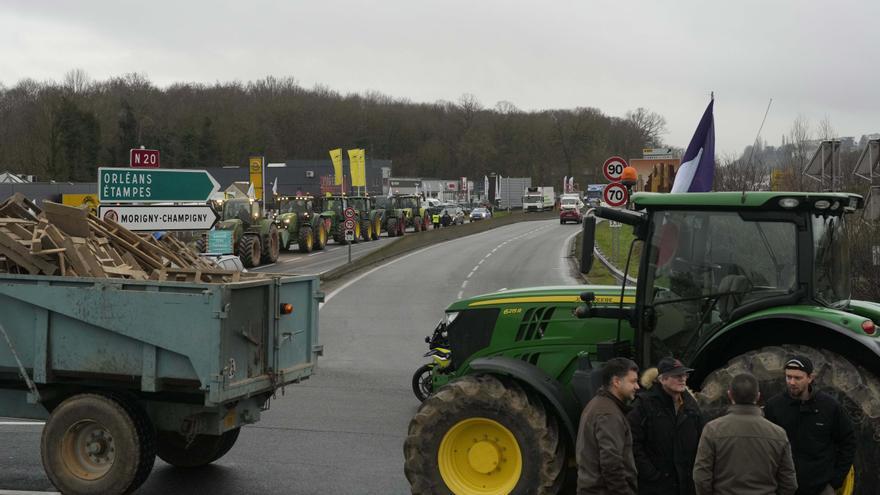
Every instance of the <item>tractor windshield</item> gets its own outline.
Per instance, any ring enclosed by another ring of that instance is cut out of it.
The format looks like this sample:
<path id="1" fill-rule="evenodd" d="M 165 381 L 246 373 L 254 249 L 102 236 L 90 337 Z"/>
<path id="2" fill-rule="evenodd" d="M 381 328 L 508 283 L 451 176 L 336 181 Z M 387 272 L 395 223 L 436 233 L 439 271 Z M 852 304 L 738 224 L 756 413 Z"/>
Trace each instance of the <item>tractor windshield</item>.
<path id="1" fill-rule="evenodd" d="M 652 309 L 655 316 L 652 334 L 652 353 L 656 356 L 668 355 L 672 350 L 694 350 L 719 327 L 729 320 L 736 309 L 749 302 L 769 296 L 789 294 L 797 288 L 797 262 L 796 225 L 790 222 L 771 220 L 745 220 L 738 212 L 722 211 L 682 211 L 656 211 L 653 220 L 653 230 L 647 252 L 648 289 L 646 293 L 646 307 Z"/>
<path id="2" fill-rule="evenodd" d="M 390 202 L 389 198 L 383 197 L 376 197 L 374 201 L 375 201 L 375 205 L 377 209 L 382 209 L 389 208 L 390 206 Z"/>
<path id="3" fill-rule="evenodd" d="M 418 199 L 413 197 L 404 197 L 396 199 L 400 209 L 404 209 L 415 208 L 419 208 Z"/>
<path id="4" fill-rule="evenodd" d="M 280 208 L 280 213 L 303 213 L 310 212 L 312 208 L 311 200 L 301 199 L 297 199 L 293 200 L 289 200 L 281 203 Z"/>
<path id="5" fill-rule="evenodd" d="M 223 220 L 228 220 L 244 218 L 250 218 L 251 212 L 251 206 L 250 201 L 233 201 L 235 200 L 226 202 L 223 206 Z"/>
<path id="6" fill-rule="evenodd" d="M 831 307 L 845 307 L 849 305 L 851 284 L 849 246 L 845 229 L 844 216 L 829 216 L 813 215 L 812 220 L 814 264 L 814 296 L 821 303 Z"/>
<path id="7" fill-rule="evenodd" d="M 325 204 L 324 211 L 342 211 L 343 207 L 343 200 L 336 198 L 329 198 L 325 200 Z"/>
<path id="8" fill-rule="evenodd" d="M 358 211 L 362 212 L 367 210 L 366 205 L 366 198 L 349 198 L 348 205 Z"/>

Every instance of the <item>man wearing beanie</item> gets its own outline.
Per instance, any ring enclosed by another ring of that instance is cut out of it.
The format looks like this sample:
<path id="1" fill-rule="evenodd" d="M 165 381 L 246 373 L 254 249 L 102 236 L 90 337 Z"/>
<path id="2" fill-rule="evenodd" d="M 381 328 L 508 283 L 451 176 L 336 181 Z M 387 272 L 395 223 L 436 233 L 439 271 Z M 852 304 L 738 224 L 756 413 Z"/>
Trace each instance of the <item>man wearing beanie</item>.
<path id="1" fill-rule="evenodd" d="M 814 389 L 812 384 L 815 377 L 813 364 L 807 356 L 792 356 L 786 361 L 785 370 L 786 390 L 767 401 L 764 412 L 767 419 L 782 427 L 786 432 L 792 447 L 792 454 L 797 474 L 798 486 L 797 495 L 833 495 L 836 489 L 842 486 L 854 459 L 856 444 L 852 423 L 845 411 L 833 397 Z"/>

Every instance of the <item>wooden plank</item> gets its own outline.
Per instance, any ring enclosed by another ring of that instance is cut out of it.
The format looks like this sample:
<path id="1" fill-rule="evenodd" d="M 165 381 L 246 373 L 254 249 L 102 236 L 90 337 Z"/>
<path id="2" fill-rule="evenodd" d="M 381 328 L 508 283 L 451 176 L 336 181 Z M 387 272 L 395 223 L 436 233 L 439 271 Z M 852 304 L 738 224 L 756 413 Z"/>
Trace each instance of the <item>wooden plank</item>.
<path id="1" fill-rule="evenodd" d="M 27 248 L 20 242 L 15 240 L 0 229 L 0 244 L 3 244 L 8 250 L 16 253 L 22 260 L 26 260 L 26 264 L 32 266 L 36 266 L 38 270 L 48 275 L 54 274 L 57 269 L 54 265 L 42 259 L 32 256 Z"/>

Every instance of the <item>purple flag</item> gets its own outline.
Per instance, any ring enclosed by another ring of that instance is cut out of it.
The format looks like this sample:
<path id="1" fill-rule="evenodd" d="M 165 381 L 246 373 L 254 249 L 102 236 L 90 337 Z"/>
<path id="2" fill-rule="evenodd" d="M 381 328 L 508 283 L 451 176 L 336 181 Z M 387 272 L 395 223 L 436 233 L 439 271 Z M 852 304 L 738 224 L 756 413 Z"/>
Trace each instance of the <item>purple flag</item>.
<path id="1" fill-rule="evenodd" d="M 691 140 L 683 157 L 682 162 L 677 172 L 671 192 L 675 193 L 682 192 L 707 192 L 712 189 L 714 176 L 714 147 L 715 143 L 713 109 L 714 99 L 712 99 L 706 109 Z"/>

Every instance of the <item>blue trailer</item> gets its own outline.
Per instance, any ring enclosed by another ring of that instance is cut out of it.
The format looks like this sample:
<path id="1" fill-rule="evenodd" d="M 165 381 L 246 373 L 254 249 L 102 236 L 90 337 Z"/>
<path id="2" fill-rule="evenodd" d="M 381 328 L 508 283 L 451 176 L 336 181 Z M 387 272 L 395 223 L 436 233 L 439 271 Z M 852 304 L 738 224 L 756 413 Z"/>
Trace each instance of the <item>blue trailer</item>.
<path id="1" fill-rule="evenodd" d="M 168 282 L 0 274 L 0 416 L 46 420 L 41 443 L 42 462 L 51 481 L 64 493 L 129 493 L 148 477 L 156 455 L 176 467 L 197 467 L 217 460 L 232 447 L 243 425 L 257 422 L 276 390 L 310 377 L 323 350 L 318 343 L 318 305 L 323 299 L 316 276 L 246 278 L 234 283 Z"/>

